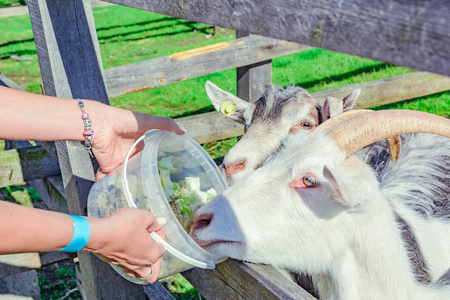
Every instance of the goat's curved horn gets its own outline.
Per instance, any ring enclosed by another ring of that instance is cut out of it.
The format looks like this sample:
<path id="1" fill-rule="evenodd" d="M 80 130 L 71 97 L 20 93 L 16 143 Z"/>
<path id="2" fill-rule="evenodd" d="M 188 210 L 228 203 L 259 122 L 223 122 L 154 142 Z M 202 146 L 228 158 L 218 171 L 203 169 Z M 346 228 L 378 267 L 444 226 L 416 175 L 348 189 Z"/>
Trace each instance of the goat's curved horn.
<path id="1" fill-rule="evenodd" d="M 406 110 L 385 110 L 383 111 L 376 111 L 356 116 L 346 120 L 326 130 L 324 133 L 336 142 L 337 146 L 346 153 L 347 157 L 352 155 L 361 149 L 379 140 L 408 133 L 428 133 L 440 135 L 450 138 L 450 120 L 446 118 L 423 112 Z"/>
<path id="2" fill-rule="evenodd" d="M 327 120 L 314 129 L 309 133 L 314 134 L 321 132 L 322 132 L 334 126 L 339 123 L 351 118 L 355 117 L 355 116 L 372 112 L 372 110 L 365 109 L 362 109 L 358 110 L 352 110 L 344 112 L 343 113 L 336 116 Z"/>
<path id="3" fill-rule="evenodd" d="M 311 131 L 312 134 L 324 131 L 334 126 L 339 123 L 358 115 L 366 114 L 367 113 L 372 112 L 372 110 L 364 109 L 359 110 L 354 110 L 345 112 L 339 115 L 329 119 Z M 400 136 L 386 137 L 386 141 L 388 145 L 390 157 L 393 162 L 398 161 L 400 153 L 401 145 Z"/>

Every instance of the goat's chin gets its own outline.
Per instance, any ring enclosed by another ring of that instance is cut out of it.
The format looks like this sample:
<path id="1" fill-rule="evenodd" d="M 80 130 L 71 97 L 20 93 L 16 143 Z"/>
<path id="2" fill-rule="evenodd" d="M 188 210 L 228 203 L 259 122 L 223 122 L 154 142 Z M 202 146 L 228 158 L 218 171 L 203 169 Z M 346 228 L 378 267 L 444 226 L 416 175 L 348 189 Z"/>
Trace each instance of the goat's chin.
<path id="1" fill-rule="evenodd" d="M 241 242 L 231 241 L 214 241 L 209 243 L 201 245 L 200 246 L 207 251 L 215 255 L 220 256 L 224 256 L 236 259 L 243 259 L 243 255 L 242 255 L 244 247 L 242 243 Z"/>

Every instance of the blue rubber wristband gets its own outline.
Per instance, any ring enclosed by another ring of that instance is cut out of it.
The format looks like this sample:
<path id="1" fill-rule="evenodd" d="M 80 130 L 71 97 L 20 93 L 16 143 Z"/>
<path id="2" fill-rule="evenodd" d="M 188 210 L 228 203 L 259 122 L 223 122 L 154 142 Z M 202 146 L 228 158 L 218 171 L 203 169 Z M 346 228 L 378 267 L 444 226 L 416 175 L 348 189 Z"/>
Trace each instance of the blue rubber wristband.
<path id="1" fill-rule="evenodd" d="M 79 251 L 85 247 L 89 240 L 90 234 L 90 226 L 89 221 L 85 218 L 80 216 L 72 215 L 68 215 L 73 219 L 74 223 L 74 234 L 72 239 L 70 243 L 65 247 L 58 251 L 71 252 L 75 252 Z"/>

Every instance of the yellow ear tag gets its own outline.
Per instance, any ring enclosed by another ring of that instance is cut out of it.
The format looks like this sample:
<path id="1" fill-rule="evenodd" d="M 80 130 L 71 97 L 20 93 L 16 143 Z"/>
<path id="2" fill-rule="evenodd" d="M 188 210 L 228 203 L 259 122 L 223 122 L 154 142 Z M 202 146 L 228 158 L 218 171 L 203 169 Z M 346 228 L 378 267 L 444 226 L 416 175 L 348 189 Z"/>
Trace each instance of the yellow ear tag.
<path id="1" fill-rule="evenodd" d="M 220 108 L 222 114 L 225 115 L 230 115 L 234 113 L 235 109 L 235 105 L 231 102 L 227 101 L 222 104 Z"/>

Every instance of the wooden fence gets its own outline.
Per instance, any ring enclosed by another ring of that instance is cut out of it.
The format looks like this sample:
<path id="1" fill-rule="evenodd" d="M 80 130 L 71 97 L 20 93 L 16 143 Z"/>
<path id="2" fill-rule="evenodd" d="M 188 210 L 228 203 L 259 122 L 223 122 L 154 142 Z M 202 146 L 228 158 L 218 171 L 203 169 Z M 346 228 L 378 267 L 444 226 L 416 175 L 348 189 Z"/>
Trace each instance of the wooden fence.
<path id="1" fill-rule="evenodd" d="M 45 94 L 71 99 L 76 98 L 95 99 L 109 105 L 109 97 L 130 93 L 237 67 L 237 93 L 240 98 L 254 100 L 262 94 L 262 83 L 271 82 L 271 59 L 280 56 L 316 47 L 362 56 L 416 69 L 422 71 L 406 75 L 312 94 L 315 99 L 322 101 L 329 95 L 340 95 L 357 88 L 363 89 L 356 108 L 370 107 L 450 90 L 450 58 L 449 7 L 444 0 L 422 1 L 418 0 L 404 1 L 382 0 L 373 1 L 353 0 L 334 2 L 323 0 L 278 1 L 272 0 L 251 1 L 239 0 L 181 0 L 177 1 L 155 0 L 106 0 L 112 3 L 150 11 L 188 20 L 235 29 L 237 39 L 141 62 L 104 70 L 102 64 L 89 0 L 60 1 L 56 0 L 27 0 L 41 71 Z M 0 171 L 3 186 L 30 179 L 45 196 L 48 206 L 53 209 L 86 216 L 87 195 L 94 181 L 95 165 L 80 143 L 68 141 L 41 144 L 42 148 L 22 149 L 11 154 L 15 163 L 22 166 L 20 177 L 9 176 L 8 169 Z M 182 274 L 208 299 L 314 299 L 311 295 L 270 266 L 256 265 L 229 259 L 212 270 L 193 269 Z M 79 258 L 84 289 L 87 299 L 171 299 L 170 295 L 157 283 L 143 287 L 130 283 L 120 277 L 107 265 L 91 254 L 79 252 Z M 188 130 L 189 135 L 201 143 L 237 136 L 243 134 L 243 127 L 212 112 L 176 120 Z M 43 170 L 25 162 L 25 157 L 39 151 L 40 159 L 54 167 Z M 0 263 L 0 277 L 24 270 Z M 48 262 L 52 254 L 40 254 L 41 260 Z M 67 206 L 61 203 L 61 197 L 67 200 Z M 60 170 L 62 178 L 56 175 Z"/>

